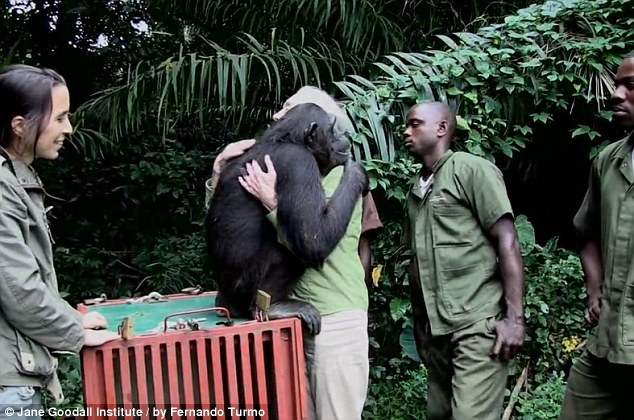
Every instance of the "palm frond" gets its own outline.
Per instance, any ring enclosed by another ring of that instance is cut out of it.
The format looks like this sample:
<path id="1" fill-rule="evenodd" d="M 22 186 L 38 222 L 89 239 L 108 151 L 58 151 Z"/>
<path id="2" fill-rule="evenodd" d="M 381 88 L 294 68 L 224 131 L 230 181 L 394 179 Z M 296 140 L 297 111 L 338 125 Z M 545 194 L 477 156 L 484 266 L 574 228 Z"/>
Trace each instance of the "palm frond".
<path id="1" fill-rule="evenodd" d="M 207 27 L 216 28 L 240 27 L 244 31 L 255 35 L 269 32 L 273 27 L 290 43 L 301 42 L 305 34 L 297 28 L 310 28 L 310 36 L 328 32 L 330 38 L 336 40 L 347 50 L 364 59 L 375 59 L 382 54 L 397 49 L 406 38 L 404 27 L 400 21 L 403 16 L 409 18 L 406 7 L 394 7 L 395 0 L 337 0 L 261 0 L 254 2 L 215 0 L 182 0 L 178 2 L 167 0 L 153 0 L 158 7 L 167 7 L 187 20 L 191 20 Z M 396 2 L 407 4 L 408 0 Z"/>
<path id="2" fill-rule="evenodd" d="M 79 108 L 76 114 L 80 121 L 86 118 L 97 120 L 106 134 L 114 140 L 121 139 L 127 132 L 139 130 L 152 116 L 160 133 L 164 135 L 185 115 L 195 115 L 201 123 L 209 113 L 218 112 L 235 117 L 240 122 L 246 110 L 258 106 L 264 98 L 276 104 L 280 104 L 282 89 L 291 89 L 295 86 L 309 84 L 321 85 L 325 74 L 328 81 L 354 67 L 355 63 L 342 61 L 343 55 L 336 47 L 330 49 L 323 43 L 314 48 L 292 46 L 283 40 L 273 39 L 272 45 L 266 46 L 247 33 L 239 39 L 247 52 L 237 54 L 229 51 L 209 39 L 203 41 L 216 53 L 212 55 L 200 55 L 196 53 L 185 53 L 182 48 L 176 56 L 169 58 L 157 65 L 143 61 L 128 70 L 125 82 L 119 86 L 101 91 Z M 288 80 L 294 80 L 290 86 Z"/>

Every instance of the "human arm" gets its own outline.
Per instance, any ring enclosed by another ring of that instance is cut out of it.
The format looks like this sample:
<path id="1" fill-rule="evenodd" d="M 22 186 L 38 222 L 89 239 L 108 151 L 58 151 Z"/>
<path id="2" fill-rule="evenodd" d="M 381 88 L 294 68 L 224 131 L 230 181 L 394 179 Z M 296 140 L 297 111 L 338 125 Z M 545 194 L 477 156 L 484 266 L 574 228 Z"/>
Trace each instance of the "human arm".
<path id="1" fill-rule="evenodd" d="M 364 269 L 365 281 L 367 287 L 370 288 L 373 286 L 372 273 L 372 263 L 371 240 L 369 236 L 362 235 L 359 240 L 358 252 L 362 265 Z"/>
<path id="2" fill-rule="evenodd" d="M 598 322 L 601 309 L 601 284 L 603 276 L 602 258 L 599 243 L 595 240 L 591 239 L 587 239 L 582 242 L 580 252 L 580 257 L 586 280 L 586 287 L 588 298 L 588 311 L 585 317 L 586 321 L 590 326 L 594 326 Z"/>
<path id="3" fill-rule="evenodd" d="M 489 235 L 496 246 L 503 284 L 505 306 L 506 310 L 503 319 L 496 324 L 497 337 L 493 347 L 492 354 L 506 360 L 513 357 L 523 345 L 525 332 L 523 310 L 523 302 L 525 278 L 524 269 L 519 242 L 513 220 L 510 216 L 506 215 L 496 221 L 490 230 Z"/>
<path id="4" fill-rule="evenodd" d="M 430 326 L 418 275 L 418 270 L 414 255 L 410 261 L 408 273 L 409 279 L 409 286 L 413 317 L 413 333 L 417 351 L 421 360 L 424 360 L 424 349 L 430 336 Z"/>
<path id="5" fill-rule="evenodd" d="M 379 217 L 377 209 L 370 191 L 363 197 L 362 206 L 362 225 L 358 251 L 365 273 L 365 278 L 366 284 L 369 288 L 373 286 L 372 275 L 372 257 L 371 246 L 373 239 L 383 230 L 383 225 Z"/>
<path id="6" fill-rule="evenodd" d="M 27 210 L 21 200 L 16 187 L 6 182 L 0 182 L 0 189 L 2 204 L 0 208 L 0 249 L 2 253 L 0 260 L 0 307 L 8 323 L 26 337 L 52 350 L 68 351 L 78 353 L 86 341 L 85 331 L 79 318 L 57 292 L 48 287 L 42 276 L 47 274 L 41 272 L 32 250 L 28 247 L 25 236 L 28 231 Z"/>
<path id="7" fill-rule="evenodd" d="M 503 318 L 495 323 L 496 338 L 491 351 L 492 356 L 506 360 L 513 357 L 523 344 L 525 333 L 523 303 L 525 278 L 523 261 L 514 221 L 513 211 L 506 190 L 502 174 L 499 169 L 489 162 L 482 160 L 475 160 L 466 166 L 465 172 L 461 172 L 464 192 L 480 225 L 495 248 L 497 254 L 503 289 L 504 309 Z"/>
<path id="8" fill-rule="evenodd" d="M 594 326 L 598 322 L 601 309 L 601 287 L 603 276 L 603 267 L 600 240 L 601 235 L 599 230 L 600 222 L 600 188 L 597 161 L 594 161 L 590 171 L 587 190 L 582 203 L 574 218 L 574 224 L 581 238 L 580 257 L 585 277 L 588 300 L 588 308 L 585 319 L 590 326 Z"/>
<path id="9" fill-rule="evenodd" d="M 210 204 L 221 173 L 227 161 L 243 154 L 247 150 L 255 144 L 255 139 L 248 139 L 231 143 L 224 148 L 222 152 L 218 155 L 214 161 L 211 178 L 207 179 L 205 183 L 206 190 L 205 201 L 205 208 L 208 208 Z"/>

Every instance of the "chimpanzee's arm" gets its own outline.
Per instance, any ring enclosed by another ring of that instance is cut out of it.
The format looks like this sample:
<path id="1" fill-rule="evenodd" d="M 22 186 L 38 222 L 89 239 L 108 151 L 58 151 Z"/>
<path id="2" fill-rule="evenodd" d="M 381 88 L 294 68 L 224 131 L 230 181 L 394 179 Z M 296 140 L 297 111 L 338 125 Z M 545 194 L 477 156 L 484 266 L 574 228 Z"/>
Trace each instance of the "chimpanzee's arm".
<path id="1" fill-rule="evenodd" d="M 367 178 L 364 171 L 356 162 L 348 161 L 339 184 L 331 198 L 327 200 L 321 184 L 321 176 L 315 160 L 309 151 L 300 147 L 285 147 L 284 153 L 277 153 L 273 160 L 277 176 L 276 190 L 278 203 L 277 214 L 277 226 L 284 243 L 298 256 L 312 265 L 320 265 L 334 249 L 345 234 L 355 205 L 367 183 Z"/>

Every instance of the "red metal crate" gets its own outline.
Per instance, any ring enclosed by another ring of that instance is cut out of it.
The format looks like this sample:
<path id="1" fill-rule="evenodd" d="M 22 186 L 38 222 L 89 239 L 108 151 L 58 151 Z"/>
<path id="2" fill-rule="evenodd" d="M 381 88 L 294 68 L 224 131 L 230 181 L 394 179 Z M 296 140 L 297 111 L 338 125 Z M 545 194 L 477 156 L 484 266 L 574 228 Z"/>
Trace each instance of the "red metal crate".
<path id="1" fill-rule="evenodd" d="M 301 323 L 300 319 L 284 319 L 265 322 L 238 320 L 232 326 L 201 324 L 198 330 L 140 331 L 127 340 L 120 339 L 97 347 L 85 347 L 81 353 L 83 388 L 87 418 L 158 418 L 156 409 L 167 410 L 165 418 L 269 419 L 290 420 L 308 418 L 306 402 L 305 371 Z M 81 313 L 95 310 L 105 313 L 113 304 L 134 311 L 138 306 L 128 304 L 124 298 L 88 306 L 78 305 Z M 186 299 L 199 299 L 206 296 L 215 304 L 215 292 L 193 296 L 187 295 L 167 295 L 168 302 L 177 302 L 181 307 L 187 303 Z M 144 303 L 144 308 L 155 314 L 170 309 L 163 303 Z M 165 317 L 165 322 L 177 316 L 187 316 L 181 312 Z M 112 315 L 108 320 L 110 325 L 121 322 Z M 218 417 L 197 414 L 210 414 L 215 406 Z M 216 321 L 208 309 L 205 314 L 212 321 Z"/>

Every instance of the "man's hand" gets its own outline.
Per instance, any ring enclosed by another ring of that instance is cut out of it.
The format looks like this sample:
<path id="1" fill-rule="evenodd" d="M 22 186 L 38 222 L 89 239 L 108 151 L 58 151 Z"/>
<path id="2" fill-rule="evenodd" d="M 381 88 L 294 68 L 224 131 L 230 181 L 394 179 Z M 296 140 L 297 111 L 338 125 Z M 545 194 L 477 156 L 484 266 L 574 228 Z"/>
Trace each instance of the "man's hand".
<path id="1" fill-rule="evenodd" d="M 588 305 L 588 309 L 586 313 L 585 318 L 586 322 L 588 323 L 590 327 L 594 327 L 598 323 L 602 305 L 601 300 L 601 294 L 596 294 L 598 295 L 593 295 L 589 296 Z"/>
<path id="2" fill-rule="evenodd" d="M 260 200 L 265 207 L 270 211 L 277 208 L 276 183 L 276 173 L 272 162 L 269 155 L 266 155 L 264 159 L 266 172 L 265 173 L 256 161 L 246 164 L 246 169 L 247 175 L 239 176 L 239 181 L 243 188 Z"/>
<path id="3" fill-rule="evenodd" d="M 97 312 L 89 312 L 84 314 L 82 320 L 83 328 L 92 330 L 95 329 L 107 329 L 107 322 L 105 317 L 101 314 Z"/>
<path id="4" fill-rule="evenodd" d="M 522 321 L 505 318 L 496 322 L 494 327 L 496 334 L 496 338 L 491 351 L 491 357 L 498 357 L 503 360 L 508 360 L 514 357 L 523 345 L 525 333 L 525 327 Z"/>
<path id="5" fill-rule="evenodd" d="M 213 171 L 214 175 L 219 175 L 222 171 L 227 160 L 241 155 L 247 150 L 255 144 L 255 139 L 248 139 L 231 143 L 224 148 L 223 150 L 216 158 L 213 165 Z"/>

